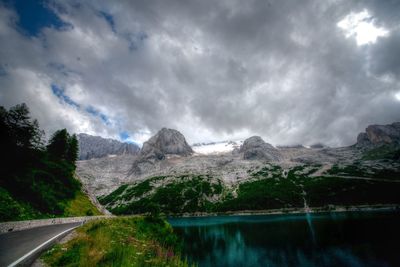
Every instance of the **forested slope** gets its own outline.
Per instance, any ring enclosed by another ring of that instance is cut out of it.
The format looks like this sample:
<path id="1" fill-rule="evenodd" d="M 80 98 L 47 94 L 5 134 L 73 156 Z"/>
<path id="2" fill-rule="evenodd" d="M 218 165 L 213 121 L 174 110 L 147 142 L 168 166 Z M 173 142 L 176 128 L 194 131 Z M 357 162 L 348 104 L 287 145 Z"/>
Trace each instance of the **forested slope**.
<path id="1" fill-rule="evenodd" d="M 99 214 L 98 210 L 94 207 L 87 197 L 81 190 L 81 183 L 74 177 L 75 165 L 78 155 L 78 143 L 75 135 L 71 135 L 64 129 L 56 131 L 46 145 L 44 141 L 44 132 L 40 129 L 37 120 L 31 119 L 28 107 L 23 103 L 7 110 L 0 106 L 0 145 L 2 149 L 2 162 L 0 170 L 0 221 L 4 221 L 67 216 L 90 215 Z"/>

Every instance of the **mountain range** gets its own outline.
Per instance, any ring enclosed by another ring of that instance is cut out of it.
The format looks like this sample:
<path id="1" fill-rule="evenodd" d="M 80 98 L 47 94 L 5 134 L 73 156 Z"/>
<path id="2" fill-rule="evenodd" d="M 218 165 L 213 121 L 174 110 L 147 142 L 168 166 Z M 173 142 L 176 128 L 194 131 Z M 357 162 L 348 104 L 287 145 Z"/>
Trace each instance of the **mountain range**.
<path id="1" fill-rule="evenodd" d="M 364 204 L 370 202 L 396 202 L 397 198 L 389 193 L 383 197 L 380 190 L 375 192 L 380 195 L 374 201 L 363 198 L 364 194 L 371 194 L 370 183 L 378 183 L 375 188 L 381 188 L 381 182 L 400 178 L 399 150 L 400 146 L 400 122 L 387 125 L 369 125 L 364 133 L 359 134 L 355 144 L 347 147 L 331 148 L 319 144 L 309 148 L 301 146 L 274 147 L 258 136 L 250 137 L 239 144 L 231 142 L 232 150 L 226 150 L 219 153 L 204 154 L 196 153 L 196 148 L 203 146 L 213 146 L 217 144 L 198 144 L 190 147 L 182 134 L 176 130 L 163 128 L 154 136 L 144 143 L 141 150 L 132 154 L 122 153 L 114 157 L 102 157 L 78 162 L 77 172 L 82 181 L 101 202 L 114 213 L 135 213 L 146 212 L 147 205 L 156 203 L 164 211 L 173 213 L 222 211 L 227 210 L 271 208 L 286 208 L 303 206 L 307 198 L 314 198 L 314 205 L 346 204 Z M 322 193 L 338 195 L 338 199 L 320 198 Z M 387 190 L 398 190 L 399 183 L 395 183 Z M 354 198 L 347 203 L 350 192 Z M 258 201 L 265 203 L 258 207 Z"/>
<path id="2" fill-rule="evenodd" d="M 104 157 L 110 155 L 122 155 L 126 154 L 131 155 L 135 155 L 139 152 L 140 148 L 139 146 L 133 143 L 128 143 L 120 142 L 116 140 L 107 138 L 103 138 L 99 136 L 94 136 L 83 133 L 77 134 L 79 145 L 79 160 L 86 160 L 94 158 L 99 158 Z"/>

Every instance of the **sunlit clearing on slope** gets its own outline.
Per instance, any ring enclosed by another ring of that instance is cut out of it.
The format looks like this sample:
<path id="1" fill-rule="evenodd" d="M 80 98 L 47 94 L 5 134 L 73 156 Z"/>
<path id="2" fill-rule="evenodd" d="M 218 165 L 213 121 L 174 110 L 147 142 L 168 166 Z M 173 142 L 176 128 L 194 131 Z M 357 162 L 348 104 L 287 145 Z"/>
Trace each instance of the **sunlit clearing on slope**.
<path id="1" fill-rule="evenodd" d="M 375 26 L 373 15 L 372 17 L 366 9 L 361 12 L 357 13 L 353 13 L 353 12 L 348 15 L 342 20 L 337 23 L 337 26 L 343 30 L 344 30 L 346 38 L 353 37 L 353 35 L 356 39 L 358 46 L 365 45 L 371 43 L 375 43 L 378 37 L 385 37 L 389 35 L 389 31 L 384 28 Z"/>

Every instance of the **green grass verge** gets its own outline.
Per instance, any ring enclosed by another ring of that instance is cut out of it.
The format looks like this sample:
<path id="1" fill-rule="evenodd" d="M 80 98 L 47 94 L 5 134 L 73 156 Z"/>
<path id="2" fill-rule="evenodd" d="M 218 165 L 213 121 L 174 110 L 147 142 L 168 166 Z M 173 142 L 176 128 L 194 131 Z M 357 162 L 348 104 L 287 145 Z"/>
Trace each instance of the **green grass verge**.
<path id="1" fill-rule="evenodd" d="M 159 218 L 139 217 L 129 217 L 125 218 L 119 218 L 96 220 L 88 223 L 77 229 L 77 233 L 75 237 L 66 243 L 57 245 L 43 255 L 42 258 L 47 265 L 52 266 L 143 266 L 188 266 L 187 261 L 182 261 L 179 252 L 181 248 L 181 244 L 177 237 L 173 232 L 172 227 L 164 220 Z"/>

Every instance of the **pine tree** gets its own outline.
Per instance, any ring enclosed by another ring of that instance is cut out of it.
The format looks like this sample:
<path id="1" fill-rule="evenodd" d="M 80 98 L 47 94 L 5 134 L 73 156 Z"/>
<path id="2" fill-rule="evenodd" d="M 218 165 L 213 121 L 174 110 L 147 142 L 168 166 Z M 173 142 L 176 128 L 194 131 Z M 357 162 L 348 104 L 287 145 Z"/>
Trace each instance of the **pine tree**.
<path id="1" fill-rule="evenodd" d="M 33 149 L 40 148 L 42 144 L 43 131 L 39 127 L 38 120 L 31 120 L 28 107 L 24 102 L 11 108 L 8 112 L 3 108 L 1 110 L 1 118 L 3 126 L 7 128 L 9 138 L 11 143 L 19 147 L 26 149 Z"/>
<path id="2" fill-rule="evenodd" d="M 65 160 L 67 159 L 67 155 L 69 148 L 69 141 L 70 137 L 66 129 L 61 129 L 63 130 L 59 130 L 54 133 L 49 141 L 49 143 L 47 146 L 47 150 L 50 156 L 54 159 L 61 160 Z"/>
<path id="3" fill-rule="evenodd" d="M 74 133 L 69 139 L 69 144 L 67 153 L 66 158 L 68 162 L 74 165 L 78 158 L 79 148 L 77 137 Z"/>

